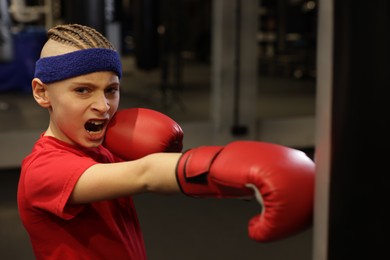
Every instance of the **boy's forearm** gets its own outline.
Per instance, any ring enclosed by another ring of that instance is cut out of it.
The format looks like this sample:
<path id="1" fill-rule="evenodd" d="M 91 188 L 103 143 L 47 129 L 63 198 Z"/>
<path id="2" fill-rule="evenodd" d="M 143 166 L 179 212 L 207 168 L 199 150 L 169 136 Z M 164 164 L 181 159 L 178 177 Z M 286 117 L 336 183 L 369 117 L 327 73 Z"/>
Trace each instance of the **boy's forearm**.
<path id="1" fill-rule="evenodd" d="M 68 202 L 73 204 L 86 203 L 126 196 L 147 192 L 151 192 L 163 194 L 170 194 L 179 193 L 180 189 L 177 182 L 175 174 L 176 165 L 182 153 L 155 153 L 134 161 L 93 165 L 82 174 L 74 188 Z"/>
<path id="2" fill-rule="evenodd" d="M 182 153 L 155 153 L 157 154 L 152 154 L 145 157 L 146 169 L 144 174 L 146 187 L 146 191 L 150 192 L 161 193 L 166 194 L 179 193 L 180 191 L 175 172 L 177 163 Z"/>

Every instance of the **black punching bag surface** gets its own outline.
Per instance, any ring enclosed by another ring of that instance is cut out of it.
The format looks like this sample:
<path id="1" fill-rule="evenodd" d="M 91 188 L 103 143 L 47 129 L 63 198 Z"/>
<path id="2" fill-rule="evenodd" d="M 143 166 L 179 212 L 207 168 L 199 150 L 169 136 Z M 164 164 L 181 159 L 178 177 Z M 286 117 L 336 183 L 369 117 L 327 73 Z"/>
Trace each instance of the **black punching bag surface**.
<path id="1" fill-rule="evenodd" d="M 160 15 L 160 10 L 159 1 L 149 0 L 136 0 L 134 4 L 135 8 L 134 17 L 134 32 L 135 48 L 136 64 L 139 69 L 148 70 L 154 69 L 159 67 L 159 37 L 158 30 Z"/>
<path id="2" fill-rule="evenodd" d="M 387 207 L 389 200 L 388 190 L 389 186 L 389 144 L 390 122 L 389 117 L 390 105 L 388 91 L 390 78 L 389 39 L 388 32 L 390 25 L 390 1 L 374 1 L 375 5 L 364 1 L 345 0 L 341 1 L 334 0 L 334 26 L 333 79 L 332 125 L 330 178 L 329 215 L 328 260 L 349 259 L 390 259 L 388 248 L 389 225 L 390 215 Z"/>

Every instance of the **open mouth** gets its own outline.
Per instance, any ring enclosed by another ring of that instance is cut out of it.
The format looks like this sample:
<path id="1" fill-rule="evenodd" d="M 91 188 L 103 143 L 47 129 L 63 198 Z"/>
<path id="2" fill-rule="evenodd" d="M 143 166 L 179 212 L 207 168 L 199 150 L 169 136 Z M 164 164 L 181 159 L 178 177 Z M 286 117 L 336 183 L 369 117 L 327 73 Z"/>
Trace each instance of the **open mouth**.
<path id="1" fill-rule="evenodd" d="M 85 123 L 85 129 L 90 133 L 99 133 L 103 130 L 106 123 L 106 120 L 91 120 Z"/>

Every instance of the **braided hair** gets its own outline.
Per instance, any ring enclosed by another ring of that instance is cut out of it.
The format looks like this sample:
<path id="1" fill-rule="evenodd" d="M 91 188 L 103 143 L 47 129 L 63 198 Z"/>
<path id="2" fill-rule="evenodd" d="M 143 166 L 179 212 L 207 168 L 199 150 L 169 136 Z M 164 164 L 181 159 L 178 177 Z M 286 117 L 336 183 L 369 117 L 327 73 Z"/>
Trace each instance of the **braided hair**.
<path id="1" fill-rule="evenodd" d="M 106 37 L 96 30 L 90 27 L 84 25 L 76 24 L 65 24 L 63 25 L 58 25 L 50 29 L 47 34 L 48 38 L 57 42 L 71 46 L 81 49 L 98 48 L 104 48 L 114 50 L 116 50 Z"/>

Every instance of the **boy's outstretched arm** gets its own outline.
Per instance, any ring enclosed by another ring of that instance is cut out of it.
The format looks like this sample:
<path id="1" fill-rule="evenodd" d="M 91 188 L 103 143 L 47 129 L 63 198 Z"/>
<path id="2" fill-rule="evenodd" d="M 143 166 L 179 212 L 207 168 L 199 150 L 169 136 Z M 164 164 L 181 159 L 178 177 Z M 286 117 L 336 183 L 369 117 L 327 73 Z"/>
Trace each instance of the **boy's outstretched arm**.
<path id="1" fill-rule="evenodd" d="M 90 200 L 109 198 L 145 192 L 168 193 L 180 192 L 193 197 L 242 198 L 255 197 L 262 206 L 261 213 L 251 219 L 248 226 L 249 236 L 256 241 L 266 242 L 281 239 L 297 233 L 309 227 L 312 223 L 314 195 L 314 181 L 315 165 L 313 161 L 301 151 L 280 145 L 263 142 L 251 141 L 236 141 L 223 146 L 202 146 L 188 150 L 183 153 L 154 153 L 137 160 L 120 163 L 108 164 L 100 164 L 90 167 L 81 177 L 75 188 L 72 198 L 72 202 L 79 202 L 86 198 Z M 128 136 L 125 131 L 121 131 L 125 135 L 117 136 L 114 143 L 121 143 L 120 150 L 125 149 Z M 108 149 L 117 150 L 116 146 L 106 143 Z"/>

